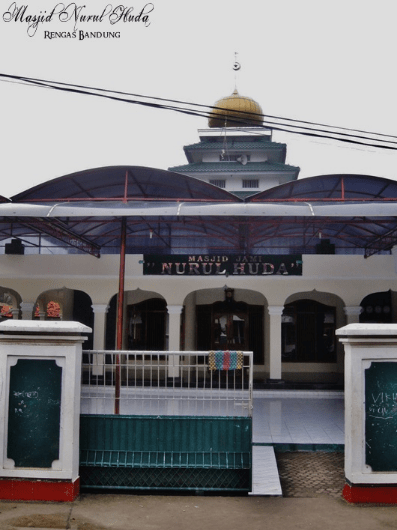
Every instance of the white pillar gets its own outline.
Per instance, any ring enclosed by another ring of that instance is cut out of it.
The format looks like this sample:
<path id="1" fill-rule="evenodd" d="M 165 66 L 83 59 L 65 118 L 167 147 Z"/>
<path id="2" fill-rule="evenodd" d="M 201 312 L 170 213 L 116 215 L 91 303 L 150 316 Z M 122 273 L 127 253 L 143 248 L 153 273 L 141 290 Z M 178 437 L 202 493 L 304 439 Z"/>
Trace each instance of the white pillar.
<path id="1" fill-rule="evenodd" d="M 282 357 L 281 329 L 282 315 L 285 306 L 269 306 L 268 310 L 270 318 L 269 332 L 270 336 L 270 380 L 281 380 L 282 372 L 282 365 L 281 361 Z"/>
<path id="2" fill-rule="evenodd" d="M 32 320 L 33 312 L 35 306 L 35 302 L 21 302 L 20 306 L 22 318 L 22 320 Z"/>
<path id="3" fill-rule="evenodd" d="M 344 311 L 347 318 L 347 324 L 350 324 L 359 323 L 359 315 L 360 315 L 362 311 L 362 307 L 360 306 L 346 306 L 345 308 L 344 306 Z"/>
<path id="4" fill-rule="evenodd" d="M 167 306 L 168 314 L 168 351 L 180 351 L 180 329 L 181 319 L 180 319 L 183 307 L 182 305 L 177 305 L 173 306 Z"/>
<path id="5" fill-rule="evenodd" d="M 108 304 L 94 304 L 90 307 L 92 307 L 94 314 L 94 322 L 93 329 L 94 327 L 93 338 L 93 350 L 105 350 L 105 334 L 106 314 L 109 308 Z"/>
<path id="6" fill-rule="evenodd" d="M 92 307 L 94 314 L 93 337 L 93 350 L 105 350 L 105 328 L 106 314 L 108 310 L 109 306 L 106 304 L 94 304 L 90 307 Z M 92 376 L 102 376 L 104 373 L 105 355 L 102 353 L 93 354 L 92 367 Z"/>
<path id="7" fill-rule="evenodd" d="M 180 351 L 180 333 L 181 315 L 183 307 L 182 305 L 177 305 L 173 306 L 167 306 L 168 314 L 168 351 Z M 179 377 L 179 355 L 170 355 L 168 363 L 168 377 L 174 378 Z"/>
<path id="8" fill-rule="evenodd" d="M 17 320 L 19 319 L 20 309 L 18 308 L 13 308 L 12 310 L 11 308 L 12 318 L 13 320 Z"/>
<path id="9" fill-rule="evenodd" d="M 196 332 L 196 299 L 194 294 L 186 299 L 185 308 L 185 350 L 195 350 Z"/>

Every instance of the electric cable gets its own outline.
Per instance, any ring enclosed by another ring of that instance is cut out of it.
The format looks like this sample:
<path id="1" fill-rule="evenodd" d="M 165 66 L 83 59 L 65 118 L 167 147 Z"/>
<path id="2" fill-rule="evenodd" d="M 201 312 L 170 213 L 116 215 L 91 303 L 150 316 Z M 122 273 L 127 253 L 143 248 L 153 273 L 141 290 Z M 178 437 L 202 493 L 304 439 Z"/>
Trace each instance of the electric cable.
<path id="1" fill-rule="evenodd" d="M 207 118 L 211 117 L 216 110 L 225 111 L 220 107 L 212 106 L 184 101 L 144 95 L 74 84 L 0 73 L 0 81 L 12 80 L 23 84 L 83 95 L 101 97 L 115 101 L 150 107 L 157 109 L 173 111 L 192 116 Z M 396 136 L 323 124 L 307 121 L 262 114 L 252 113 L 253 118 L 263 118 L 263 124 L 255 125 L 261 128 L 270 129 L 288 133 L 317 138 L 327 139 L 375 148 L 397 150 L 397 140 Z M 250 120 L 250 112 L 233 110 L 233 121 L 241 124 L 241 127 L 253 124 Z"/>

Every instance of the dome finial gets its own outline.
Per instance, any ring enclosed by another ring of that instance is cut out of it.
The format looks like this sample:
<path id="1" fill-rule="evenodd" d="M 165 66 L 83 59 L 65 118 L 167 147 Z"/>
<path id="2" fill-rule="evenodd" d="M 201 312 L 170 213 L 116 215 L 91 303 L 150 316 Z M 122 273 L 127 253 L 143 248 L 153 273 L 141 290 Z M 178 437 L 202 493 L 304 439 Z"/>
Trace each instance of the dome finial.
<path id="1" fill-rule="evenodd" d="M 233 65 L 233 69 L 235 72 L 235 93 L 237 90 L 237 70 L 238 72 L 241 68 L 241 66 L 240 64 L 237 60 L 237 56 L 238 54 L 239 53 L 235 52 L 235 60 Z"/>
<path id="2" fill-rule="evenodd" d="M 209 128 L 244 127 L 260 127 L 263 123 L 263 111 L 259 104 L 250 97 L 240 96 L 236 84 L 236 72 L 241 69 L 241 65 L 237 60 L 237 52 L 235 52 L 235 58 L 233 66 L 235 73 L 235 87 L 232 94 L 217 101 L 212 108 L 209 117 L 208 124 Z"/>

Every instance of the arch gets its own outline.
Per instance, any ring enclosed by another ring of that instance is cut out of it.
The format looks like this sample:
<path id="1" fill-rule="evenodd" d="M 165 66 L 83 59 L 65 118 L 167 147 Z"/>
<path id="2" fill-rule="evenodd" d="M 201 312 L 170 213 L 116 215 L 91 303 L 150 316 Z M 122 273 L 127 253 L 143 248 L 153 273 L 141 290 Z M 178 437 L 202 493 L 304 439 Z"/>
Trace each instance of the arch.
<path id="1" fill-rule="evenodd" d="M 391 290 L 385 291 L 371 293 L 364 297 L 360 303 L 362 311 L 359 317 L 359 323 L 392 323 L 397 321 L 397 293 Z"/>
<path id="2" fill-rule="evenodd" d="M 43 320 L 56 319 L 68 321 L 76 321 L 86 325 L 93 329 L 94 325 L 94 321 L 91 297 L 83 291 L 71 289 L 65 287 L 57 289 L 53 289 L 40 293 L 35 302 L 34 318 Z M 83 345 L 83 349 L 92 349 L 93 339 L 93 333 L 90 333 Z M 50 312 L 52 310 L 56 311 Z"/>
<path id="3" fill-rule="evenodd" d="M 285 305 L 282 318 L 282 360 L 285 362 L 294 362 L 317 363 L 323 362 L 332 363 L 336 363 L 337 359 L 336 352 L 336 339 L 335 335 L 336 327 L 336 307 L 331 305 L 326 305 L 313 299 L 303 298 Z"/>
<path id="4" fill-rule="evenodd" d="M 297 292 L 288 296 L 283 304 L 285 305 L 304 298 L 309 300 L 313 300 L 322 303 L 326 305 L 334 305 L 343 310 L 344 302 L 340 296 L 334 293 L 323 291 L 319 291 L 316 289 L 312 289 L 314 290 L 308 291 Z"/>
<path id="5" fill-rule="evenodd" d="M 344 310 L 345 305 L 342 299 L 334 293 L 313 290 L 311 291 L 295 293 L 286 299 L 281 323 L 282 363 L 283 378 L 299 382 L 326 383 L 343 384 L 344 360 L 342 346 L 335 336 L 335 330 L 344 325 L 346 321 Z"/>
<path id="6" fill-rule="evenodd" d="M 20 295 L 15 291 L 6 287 L 0 286 L 0 321 L 19 317 L 19 308 L 22 300 Z"/>
<path id="7" fill-rule="evenodd" d="M 161 351 L 166 349 L 167 306 L 166 301 L 163 296 L 155 292 L 137 289 L 130 291 L 125 291 L 124 296 L 125 307 L 124 311 L 123 336 L 123 349 L 140 350 L 157 350 Z M 117 296 L 115 293 L 110 300 L 106 319 L 105 348 L 110 351 L 115 348 L 116 340 Z"/>

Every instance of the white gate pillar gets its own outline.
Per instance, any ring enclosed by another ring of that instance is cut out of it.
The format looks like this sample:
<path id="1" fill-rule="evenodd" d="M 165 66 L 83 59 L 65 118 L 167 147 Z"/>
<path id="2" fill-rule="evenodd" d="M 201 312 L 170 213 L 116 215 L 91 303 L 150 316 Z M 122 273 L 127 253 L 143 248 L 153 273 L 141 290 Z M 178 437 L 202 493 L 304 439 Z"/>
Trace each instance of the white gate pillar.
<path id="1" fill-rule="evenodd" d="M 2 383 L 0 395 L 0 498 L 12 500 L 61 501 L 73 501 L 79 493 L 80 484 L 79 473 L 79 437 L 82 343 L 91 329 L 77 322 L 8 320 L 0 324 L 0 379 Z"/>
<path id="2" fill-rule="evenodd" d="M 397 334 L 397 324 L 351 324 L 337 330 L 336 334 L 344 345 L 345 351 L 345 471 L 346 483 L 342 495 L 347 501 L 355 503 L 388 503 L 397 504 Z"/>

